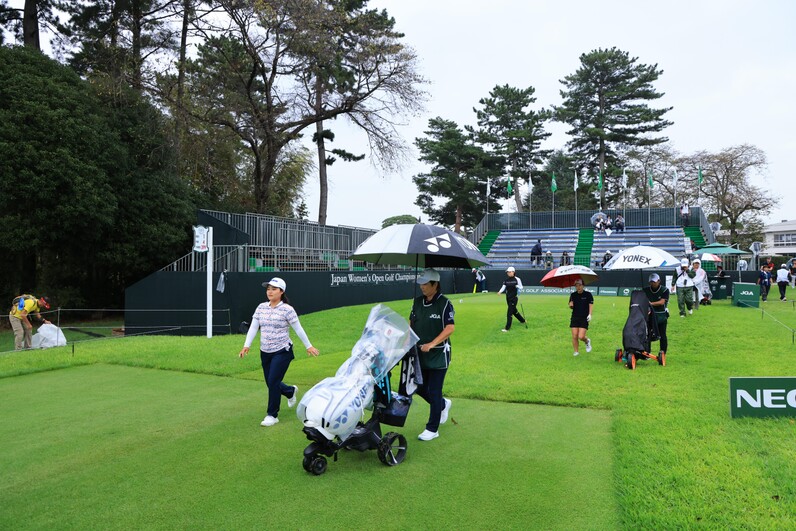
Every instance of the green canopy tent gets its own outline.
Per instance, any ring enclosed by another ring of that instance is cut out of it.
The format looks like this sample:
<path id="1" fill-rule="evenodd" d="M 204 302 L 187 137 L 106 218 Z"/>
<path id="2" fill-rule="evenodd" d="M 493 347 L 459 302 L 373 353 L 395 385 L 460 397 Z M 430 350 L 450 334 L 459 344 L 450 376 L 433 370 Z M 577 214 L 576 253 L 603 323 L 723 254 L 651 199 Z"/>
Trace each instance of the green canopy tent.
<path id="1" fill-rule="evenodd" d="M 747 251 L 743 251 L 720 243 L 714 243 L 698 249 L 694 253 L 695 255 L 700 256 L 705 253 L 709 253 L 717 255 L 732 255 L 737 257 L 739 255 L 751 255 L 752 253 Z M 741 278 L 741 273 L 739 270 L 739 282 Z"/>

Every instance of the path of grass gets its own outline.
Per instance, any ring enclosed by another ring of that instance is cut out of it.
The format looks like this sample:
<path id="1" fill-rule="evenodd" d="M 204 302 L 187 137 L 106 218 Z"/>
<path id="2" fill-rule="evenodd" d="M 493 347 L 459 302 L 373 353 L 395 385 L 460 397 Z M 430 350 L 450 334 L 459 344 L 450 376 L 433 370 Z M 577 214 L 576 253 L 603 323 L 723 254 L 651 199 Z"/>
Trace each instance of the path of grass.
<path id="1" fill-rule="evenodd" d="M 572 358 L 565 297 L 550 296 L 523 297 L 531 329 L 515 327 L 509 334 L 500 333 L 505 313 L 505 300 L 491 293 L 452 296 L 457 309 L 453 364 L 446 380 L 446 393 L 460 404 L 462 398 L 496 402 L 498 407 L 510 407 L 507 403 L 571 406 L 611 410 L 613 455 L 613 494 L 620 507 L 620 526 L 629 529 L 680 529 L 701 526 L 713 529 L 796 529 L 796 445 L 792 444 L 795 422 L 791 419 L 729 419 L 729 376 L 796 376 L 796 351 L 790 332 L 757 310 L 732 307 L 728 301 L 718 302 L 685 319 L 672 317 L 669 327 L 670 348 L 667 368 L 646 362 L 632 373 L 613 362 L 613 350 L 619 346 L 627 311 L 627 298 L 597 297 L 591 332 L 595 351 Z M 100 341 L 78 345 L 73 356 L 69 348 L 0 356 L 0 377 L 97 362 L 229 376 L 253 380 L 253 395 L 241 407 L 248 408 L 245 423 L 260 421 L 265 394 L 256 356 L 238 359 L 242 336 L 212 338 L 146 338 Z M 302 324 L 322 354 L 318 359 L 299 356 L 291 366 L 287 380 L 305 389 L 329 375 L 346 359 L 363 326 L 370 307 L 360 306 L 302 316 Z M 459 442 L 452 432 L 431 443 L 446 454 L 440 477 L 451 475 L 456 454 L 444 451 Z M 796 329 L 796 312 L 789 303 L 768 302 L 765 309 L 783 323 Z M 514 506 L 514 495 L 490 497 L 489 507 Z M 498 441 L 517 424 L 509 419 L 497 432 L 482 435 Z M 419 429 L 425 415 L 423 402 L 409 416 Z M 342 475 L 352 461 L 330 464 L 330 475 Z M 409 312 L 408 300 L 388 304 L 404 316 Z M 355 474 L 373 473 L 372 456 L 364 457 L 363 468 Z M 535 448 L 528 446 L 521 450 L 531 457 Z M 515 450 L 505 443 L 497 453 Z"/>
<path id="2" fill-rule="evenodd" d="M 103 365 L 93 365 L 0 380 L 3 456 L 0 474 L 0 529 L 258 528 L 374 528 L 386 525 L 398 529 L 529 528 L 561 529 L 612 528 L 619 522 L 612 487 L 610 416 L 609 412 L 456 399 L 450 423 L 442 428 L 443 438 L 425 445 L 412 437 L 421 430 L 428 407 L 419 403 L 406 428 L 393 428 L 410 436 L 408 457 L 398 468 L 382 466 L 374 452 L 344 452 L 322 477 L 309 476 L 301 467 L 301 454 L 306 443 L 294 412 L 285 409 L 280 424 L 267 430 L 258 425 L 262 392 L 260 383 L 201 375 Z"/>

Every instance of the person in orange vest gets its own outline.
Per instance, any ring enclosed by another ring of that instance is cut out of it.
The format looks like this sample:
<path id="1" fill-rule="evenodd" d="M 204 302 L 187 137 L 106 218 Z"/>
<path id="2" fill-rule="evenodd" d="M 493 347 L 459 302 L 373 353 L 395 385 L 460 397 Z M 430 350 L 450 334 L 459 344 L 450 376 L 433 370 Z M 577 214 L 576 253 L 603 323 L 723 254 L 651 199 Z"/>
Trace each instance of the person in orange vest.
<path id="1" fill-rule="evenodd" d="M 27 349 L 31 349 L 32 333 L 33 326 L 28 317 L 32 314 L 44 324 L 49 324 L 49 321 L 41 317 L 40 313 L 41 309 L 50 309 L 49 301 L 43 296 L 38 298 L 28 294 L 23 294 L 13 299 L 11 309 L 9 315 L 9 320 L 14 333 L 16 350 Z"/>

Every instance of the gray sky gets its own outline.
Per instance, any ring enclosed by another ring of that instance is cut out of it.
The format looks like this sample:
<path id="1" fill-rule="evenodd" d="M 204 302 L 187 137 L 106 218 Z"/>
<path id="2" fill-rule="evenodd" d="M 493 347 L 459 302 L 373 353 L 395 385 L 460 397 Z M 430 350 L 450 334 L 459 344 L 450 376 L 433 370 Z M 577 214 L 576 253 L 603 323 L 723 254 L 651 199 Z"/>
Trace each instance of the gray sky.
<path id="1" fill-rule="evenodd" d="M 646 2 L 613 0 L 593 1 L 494 0 L 490 2 L 467 0 L 371 0 L 369 6 L 388 9 L 408 44 L 416 50 L 422 75 L 429 80 L 427 112 L 411 119 L 400 130 L 409 144 L 424 133 L 429 118 L 440 116 L 462 125 L 476 123 L 473 108 L 496 85 L 535 86 L 538 107 L 561 104 L 559 80 L 577 70 L 580 55 L 598 48 L 618 47 L 645 64 L 656 64 L 664 72 L 654 86 L 666 95 L 652 105 L 674 107 L 665 117 L 675 124 L 664 131 L 675 149 L 686 155 L 701 150 L 716 151 L 746 142 L 761 148 L 769 158 L 767 172 L 752 182 L 781 197 L 779 208 L 764 216 L 766 223 L 795 218 L 796 180 L 790 170 L 794 167 L 796 107 L 791 99 L 796 92 L 796 2 L 789 0 L 763 0 L 756 2 L 731 0 Z M 327 223 L 380 229 L 383 218 L 401 214 L 422 215 L 414 203 L 417 191 L 410 177 L 422 171 L 414 145 L 411 160 L 399 174 L 383 175 L 367 162 L 338 163 L 329 168 L 330 192 Z M 339 124 L 331 124 L 337 136 L 333 145 L 358 153 L 367 151 L 363 137 Z M 552 124 L 547 129 L 554 133 L 544 147 L 561 149 L 568 139 L 562 124 Z M 317 219 L 318 195 L 316 177 L 305 186 L 311 219 Z"/>

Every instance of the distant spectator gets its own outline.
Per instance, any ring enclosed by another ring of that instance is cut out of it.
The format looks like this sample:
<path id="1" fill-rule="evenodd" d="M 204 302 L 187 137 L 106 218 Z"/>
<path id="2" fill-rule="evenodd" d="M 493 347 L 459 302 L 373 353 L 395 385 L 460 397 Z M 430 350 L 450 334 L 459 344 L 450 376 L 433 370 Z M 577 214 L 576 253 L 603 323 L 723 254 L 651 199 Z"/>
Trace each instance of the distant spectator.
<path id="1" fill-rule="evenodd" d="M 773 257 L 768 257 L 766 261 L 764 263 L 768 269 L 770 273 L 774 274 L 776 268 L 773 259 Z"/>
<path id="2" fill-rule="evenodd" d="M 727 274 L 722 265 L 717 265 L 716 267 L 717 273 L 716 271 L 716 276 L 719 278 L 726 278 Z"/>
<path id="3" fill-rule="evenodd" d="M 792 288 L 796 288 L 796 258 L 791 258 L 790 263 L 791 285 Z"/>
<path id="4" fill-rule="evenodd" d="M 687 202 L 684 202 L 681 206 L 680 213 L 681 211 L 681 218 L 683 226 L 688 226 L 689 224 L 690 212 L 689 206 Z"/>
<path id="5" fill-rule="evenodd" d="M 531 265 L 535 267 L 540 266 L 542 262 L 542 257 L 543 251 L 542 246 L 541 239 L 538 239 L 536 244 L 533 247 L 531 251 Z"/>
<path id="6" fill-rule="evenodd" d="M 608 215 L 605 221 L 605 228 L 612 228 L 613 226 L 613 221 L 610 215 Z"/>
<path id="7" fill-rule="evenodd" d="M 483 272 L 479 269 L 473 267 L 472 272 L 475 276 L 474 292 L 477 290 L 483 293 L 487 292 L 486 283 L 486 278 Z"/>
<path id="8" fill-rule="evenodd" d="M 548 269 L 552 269 L 554 265 L 554 261 L 552 252 L 549 249 L 545 254 L 545 268 Z"/>
<path id="9" fill-rule="evenodd" d="M 607 250 L 600 265 L 600 266 L 604 268 L 607 263 L 611 260 L 613 256 L 610 250 Z"/>
<path id="10" fill-rule="evenodd" d="M 595 223 L 595 230 L 599 232 L 604 232 L 605 228 L 605 222 L 603 218 L 598 218 L 596 222 Z"/>
<path id="11" fill-rule="evenodd" d="M 767 265 L 763 264 L 761 267 L 756 283 L 760 286 L 760 291 L 761 297 L 763 302 L 766 302 L 771 283 L 771 274 Z"/>
<path id="12" fill-rule="evenodd" d="M 567 251 L 563 251 L 563 252 L 560 259 L 560 266 L 572 265 L 571 264 L 571 258 L 568 253 Z"/>
<path id="13" fill-rule="evenodd" d="M 698 311 L 700 304 L 710 304 L 711 293 L 706 271 L 701 266 L 701 259 L 694 259 L 692 263 L 692 269 L 695 274 L 693 281 L 694 281 L 694 293 L 695 297 L 694 302 L 694 309 Z"/>
<path id="14" fill-rule="evenodd" d="M 784 302 L 788 299 L 786 299 L 786 289 L 790 281 L 791 276 L 787 267 L 787 264 L 783 263 L 782 262 L 781 267 L 778 271 L 777 269 L 776 278 L 776 282 L 778 286 L 780 294 L 780 300 Z"/>
<path id="15" fill-rule="evenodd" d="M 694 284 L 693 280 L 695 273 L 690 269 L 688 260 L 684 258 L 681 261 L 680 268 L 675 270 L 675 275 L 673 276 L 671 286 L 675 288 L 677 295 L 680 317 L 686 317 L 686 308 L 689 314 L 693 314 L 693 306 Z"/>
<path id="16" fill-rule="evenodd" d="M 618 232 L 624 233 L 625 229 L 625 221 L 622 215 L 618 214 L 614 223 L 615 227 L 615 230 Z"/>

